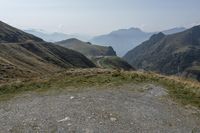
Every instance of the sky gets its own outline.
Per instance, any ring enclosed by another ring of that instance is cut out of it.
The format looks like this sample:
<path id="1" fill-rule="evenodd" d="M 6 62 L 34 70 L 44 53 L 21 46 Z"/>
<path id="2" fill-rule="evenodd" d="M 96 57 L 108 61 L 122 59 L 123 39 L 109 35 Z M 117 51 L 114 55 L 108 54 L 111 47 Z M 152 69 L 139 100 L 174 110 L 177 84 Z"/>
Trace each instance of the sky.
<path id="1" fill-rule="evenodd" d="M 41 29 L 52 32 L 61 32 L 69 34 L 74 33 L 84 34 L 91 35 L 98 35 L 108 33 L 114 30 L 133 27 L 137 27 L 149 32 L 155 31 L 159 31 L 168 29 L 176 27 L 191 27 L 200 24 L 200 0 L 0 0 L 0 20 L 18 28 L 23 29 Z"/>

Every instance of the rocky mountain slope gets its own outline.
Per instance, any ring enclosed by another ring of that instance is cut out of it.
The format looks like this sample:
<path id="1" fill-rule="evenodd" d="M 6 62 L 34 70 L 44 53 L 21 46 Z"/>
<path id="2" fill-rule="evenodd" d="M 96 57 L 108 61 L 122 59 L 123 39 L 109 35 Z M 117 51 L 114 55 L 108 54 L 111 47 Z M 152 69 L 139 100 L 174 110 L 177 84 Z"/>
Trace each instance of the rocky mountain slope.
<path id="1" fill-rule="evenodd" d="M 187 76 L 191 76 L 197 78 L 199 81 L 200 77 L 200 43 L 200 26 L 196 26 L 183 32 L 170 35 L 164 35 L 163 33 L 159 33 L 155 35 L 154 35 L 147 41 L 146 41 L 137 47 L 127 53 L 124 57 L 125 61 L 126 60 L 132 65 L 137 68 L 142 69 L 148 70 L 155 71 L 166 74 L 182 74 Z"/>

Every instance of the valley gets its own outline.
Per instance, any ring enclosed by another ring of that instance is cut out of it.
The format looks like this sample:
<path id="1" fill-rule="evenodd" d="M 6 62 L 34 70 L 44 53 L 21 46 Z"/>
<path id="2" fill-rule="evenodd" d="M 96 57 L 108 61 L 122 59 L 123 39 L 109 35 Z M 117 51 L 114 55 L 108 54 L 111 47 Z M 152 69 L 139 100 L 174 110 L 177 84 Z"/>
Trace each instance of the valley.
<path id="1" fill-rule="evenodd" d="M 0 132 L 5 133 L 42 133 L 46 132 L 65 133 L 128 133 L 132 132 L 141 133 L 153 133 L 157 132 L 168 133 L 200 133 L 200 127 L 200 43 L 200 26 L 174 28 L 160 32 L 145 32 L 138 28 L 122 29 L 110 32 L 109 34 L 100 35 L 88 40 L 79 40 L 82 36 L 60 33 L 66 27 L 57 23 L 56 31 L 60 32 L 52 32 L 48 34 L 35 30 L 21 30 L 10 25 L 4 22 L 0 21 L 0 127 Z"/>

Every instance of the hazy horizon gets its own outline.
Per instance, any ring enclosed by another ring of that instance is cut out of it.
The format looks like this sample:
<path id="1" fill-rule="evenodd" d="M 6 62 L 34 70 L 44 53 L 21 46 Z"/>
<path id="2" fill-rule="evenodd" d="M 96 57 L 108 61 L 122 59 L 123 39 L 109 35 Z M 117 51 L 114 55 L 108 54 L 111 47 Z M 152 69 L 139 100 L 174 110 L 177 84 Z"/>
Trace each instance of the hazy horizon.
<path id="1" fill-rule="evenodd" d="M 72 34 L 76 33 L 90 35 L 92 36 L 97 35 L 108 33 L 114 30 L 121 29 L 127 29 L 133 27 L 140 28 L 145 31 L 148 32 L 160 31 L 177 27 L 189 27 L 200 24 L 200 17 L 199 10 L 200 0 L 184 0 L 178 1 L 171 0 L 160 2 L 160 0 L 117 0 L 119 1 L 111 0 L 84 0 L 86 1 L 80 0 L 33 0 L 35 1 L 19 0 L 12 1 L 10 0 L 0 0 L 1 3 L 0 8 L 0 20 L 18 28 L 23 29 L 42 29 L 46 31 L 55 32 L 60 32 L 68 34 Z"/>

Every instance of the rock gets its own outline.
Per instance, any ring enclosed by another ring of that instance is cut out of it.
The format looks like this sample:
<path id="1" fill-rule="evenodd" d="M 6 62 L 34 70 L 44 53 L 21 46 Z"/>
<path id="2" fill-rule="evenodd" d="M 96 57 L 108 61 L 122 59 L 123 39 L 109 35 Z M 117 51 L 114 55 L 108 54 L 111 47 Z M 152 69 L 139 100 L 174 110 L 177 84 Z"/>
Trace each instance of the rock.
<path id="1" fill-rule="evenodd" d="M 66 125 L 70 126 L 73 124 L 69 123 Z"/>
<path id="2" fill-rule="evenodd" d="M 70 98 L 71 100 L 74 99 L 74 96 L 71 96 Z"/>
<path id="3" fill-rule="evenodd" d="M 70 120 L 70 118 L 68 117 L 64 117 L 66 118 L 56 121 L 58 122 L 62 122 Z"/>
<path id="4" fill-rule="evenodd" d="M 112 117 L 109 119 L 113 122 L 115 122 L 117 119 L 113 117 Z"/>

